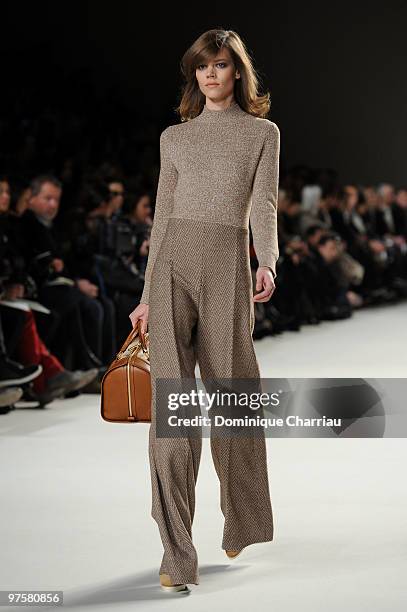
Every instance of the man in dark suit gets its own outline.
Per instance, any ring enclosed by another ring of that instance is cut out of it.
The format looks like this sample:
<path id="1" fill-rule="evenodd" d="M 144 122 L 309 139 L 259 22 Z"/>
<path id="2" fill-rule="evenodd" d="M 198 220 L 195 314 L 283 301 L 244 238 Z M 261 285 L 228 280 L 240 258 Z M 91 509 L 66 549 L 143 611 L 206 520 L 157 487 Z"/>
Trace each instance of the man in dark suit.
<path id="1" fill-rule="evenodd" d="M 407 189 L 399 189 L 396 195 L 393 185 L 387 184 L 382 184 L 379 189 L 380 199 L 380 203 L 376 210 L 376 215 L 375 220 L 377 233 L 381 236 L 389 235 L 402 237 L 405 244 L 407 235 L 407 218 L 406 214 L 407 208 Z"/>
<path id="2" fill-rule="evenodd" d="M 30 271 L 37 284 L 40 301 L 52 311 L 54 316 L 54 324 L 50 326 L 48 321 L 39 321 L 41 335 L 57 356 L 65 362 L 67 345 L 72 344 L 73 358 L 79 361 L 78 367 L 86 367 L 101 366 L 101 343 L 105 313 L 103 303 L 98 299 L 99 287 L 87 279 L 81 278 L 72 278 L 65 265 L 60 237 L 54 222 L 58 212 L 63 185 L 54 177 L 45 175 L 34 179 L 31 184 L 31 195 L 29 206 L 20 219 L 24 240 L 25 255 L 30 264 Z"/>
<path id="3" fill-rule="evenodd" d="M 407 295 L 407 251 L 406 228 L 406 209 L 399 205 L 396 199 L 396 194 L 393 185 L 385 183 L 379 186 L 379 201 L 376 210 L 375 225 L 376 231 L 386 245 L 389 259 L 389 264 L 388 279 L 403 295 Z M 403 202 L 402 195 L 400 201 Z"/>

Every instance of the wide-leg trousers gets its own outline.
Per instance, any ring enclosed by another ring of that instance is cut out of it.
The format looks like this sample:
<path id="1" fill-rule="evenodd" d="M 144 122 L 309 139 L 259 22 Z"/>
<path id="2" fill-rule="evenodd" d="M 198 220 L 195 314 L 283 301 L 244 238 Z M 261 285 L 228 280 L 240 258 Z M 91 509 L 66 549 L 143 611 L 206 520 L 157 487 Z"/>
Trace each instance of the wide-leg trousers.
<path id="1" fill-rule="evenodd" d="M 252 338 L 254 315 L 253 291 L 249 255 L 249 232 L 247 228 L 205 221 L 171 217 L 168 224 L 151 276 L 148 322 L 152 392 L 152 420 L 149 432 L 149 455 L 152 489 L 151 515 L 158 525 L 164 551 L 159 573 L 167 573 L 174 583 L 199 583 L 198 559 L 192 536 L 192 526 L 195 509 L 195 491 L 202 449 L 202 437 L 159 437 L 156 431 L 157 379 L 194 378 L 197 361 L 202 380 L 221 378 L 244 378 L 259 379 L 260 375 Z M 238 550 L 253 543 L 273 540 L 273 518 L 268 479 L 266 446 L 264 434 L 247 438 L 211 436 L 211 453 L 220 484 L 220 505 L 224 520 L 222 548 L 226 550 Z"/>

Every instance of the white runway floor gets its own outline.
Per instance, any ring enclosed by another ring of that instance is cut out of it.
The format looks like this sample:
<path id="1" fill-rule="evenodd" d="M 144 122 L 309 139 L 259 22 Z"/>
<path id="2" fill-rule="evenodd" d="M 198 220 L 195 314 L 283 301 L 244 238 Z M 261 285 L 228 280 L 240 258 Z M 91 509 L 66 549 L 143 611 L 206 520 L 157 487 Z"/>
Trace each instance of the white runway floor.
<path id="1" fill-rule="evenodd" d="M 221 550 L 222 522 L 217 478 L 210 455 L 209 442 L 205 437 L 197 488 L 197 505 L 193 534 L 199 557 L 201 584 L 191 586 L 190 596 L 172 596 L 162 592 L 157 584 L 162 549 L 157 527 L 150 515 L 150 485 L 147 452 L 148 424 L 107 424 L 100 418 L 99 395 L 83 395 L 73 399 L 55 402 L 43 411 L 19 409 L 0 417 L 1 506 L 0 585 L 1 590 L 64 590 L 65 607 L 77 611 L 111 611 L 146 610 L 239 611 L 256 610 L 328 612 L 399 611 L 407 609 L 407 499 L 405 477 L 407 454 L 406 439 L 268 439 L 269 475 L 275 521 L 275 541 L 250 546 L 232 563 Z M 407 307 L 407 303 L 356 312 L 350 320 L 331 322 L 255 342 L 263 377 L 406 377 Z"/>

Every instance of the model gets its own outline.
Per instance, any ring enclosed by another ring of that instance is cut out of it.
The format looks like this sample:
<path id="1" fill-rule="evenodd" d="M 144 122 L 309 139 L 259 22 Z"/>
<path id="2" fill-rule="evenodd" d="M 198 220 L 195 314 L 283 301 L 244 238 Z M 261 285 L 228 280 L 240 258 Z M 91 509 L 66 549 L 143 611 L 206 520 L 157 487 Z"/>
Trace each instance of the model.
<path id="1" fill-rule="evenodd" d="M 130 316 L 133 325 L 141 318 L 143 331 L 149 330 L 152 395 L 152 418 L 149 437 L 149 454 L 152 488 L 152 515 L 159 527 L 164 553 L 159 573 L 161 586 L 171 592 L 190 592 L 187 583 L 199 584 L 198 556 L 192 540 L 192 525 L 195 508 L 195 489 L 202 448 L 202 437 L 174 438 L 156 436 L 156 379 L 194 378 L 197 361 L 202 379 L 231 378 L 260 379 L 260 374 L 253 343 L 254 303 L 269 300 L 275 288 L 276 262 L 278 258 L 277 209 L 279 165 L 279 131 L 277 125 L 266 118 L 270 105 L 269 94 L 258 95 L 258 78 L 244 44 L 236 32 L 216 29 L 202 34 L 182 57 L 182 71 L 186 81 L 178 110 L 182 123 L 166 127 L 160 138 L 161 165 L 144 289 L 140 303 Z M 273 540 L 273 519 L 269 488 L 265 438 L 216 437 L 211 435 L 211 452 L 220 484 L 220 505 L 225 518 L 222 547 L 230 559 L 248 545 Z M 256 296 L 253 292 L 249 253 L 249 219 L 259 265 L 256 275 Z"/>

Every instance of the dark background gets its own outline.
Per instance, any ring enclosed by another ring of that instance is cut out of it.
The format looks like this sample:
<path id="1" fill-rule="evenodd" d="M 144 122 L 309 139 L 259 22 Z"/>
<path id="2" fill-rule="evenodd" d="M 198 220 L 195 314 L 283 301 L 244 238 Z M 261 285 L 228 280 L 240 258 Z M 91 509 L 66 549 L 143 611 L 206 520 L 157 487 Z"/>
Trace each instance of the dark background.
<path id="1" fill-rule="evenodd" d="M 333 3 L 246 3 L 240 8 L 231 3 L 217 8 L 209 3 L 178 4 L 147 4 L 148 9 L 137 2 L 5 2 L 1 8 L 0 54 L 2 59 L 0 105 L 1 119 L 6 122 L 9 114 L 15 111 L 33 116 L 48 104 L 67 111 L 71 108 L 85 109 L 90 122 L 97 113 L 99 136 L 103 140 L 104 124 L 103 108 L 111 129 L 116 118 L 125 112 L 137 122 L 152 121 L 160 128 L 179 121 L 172 108 L 177 104 L 180 84 L 179 61 L 186 48 L 205 30 L 216 27 L 236 30 L 242 37 L 254 59 L 265 89 L 271 91 L 272 107 L 270 118 L 280 126 L 282 143 L 281 160 L 285 168 L 300 163 L 337 169 L 340 180 L 364 183 L 390 181 L 397 185 L 406 184 L 407 82 L 405 77 L 407 54 L 406 29 L 407 3 L 401 0 L 378 3 L 337 2 Z"/>

